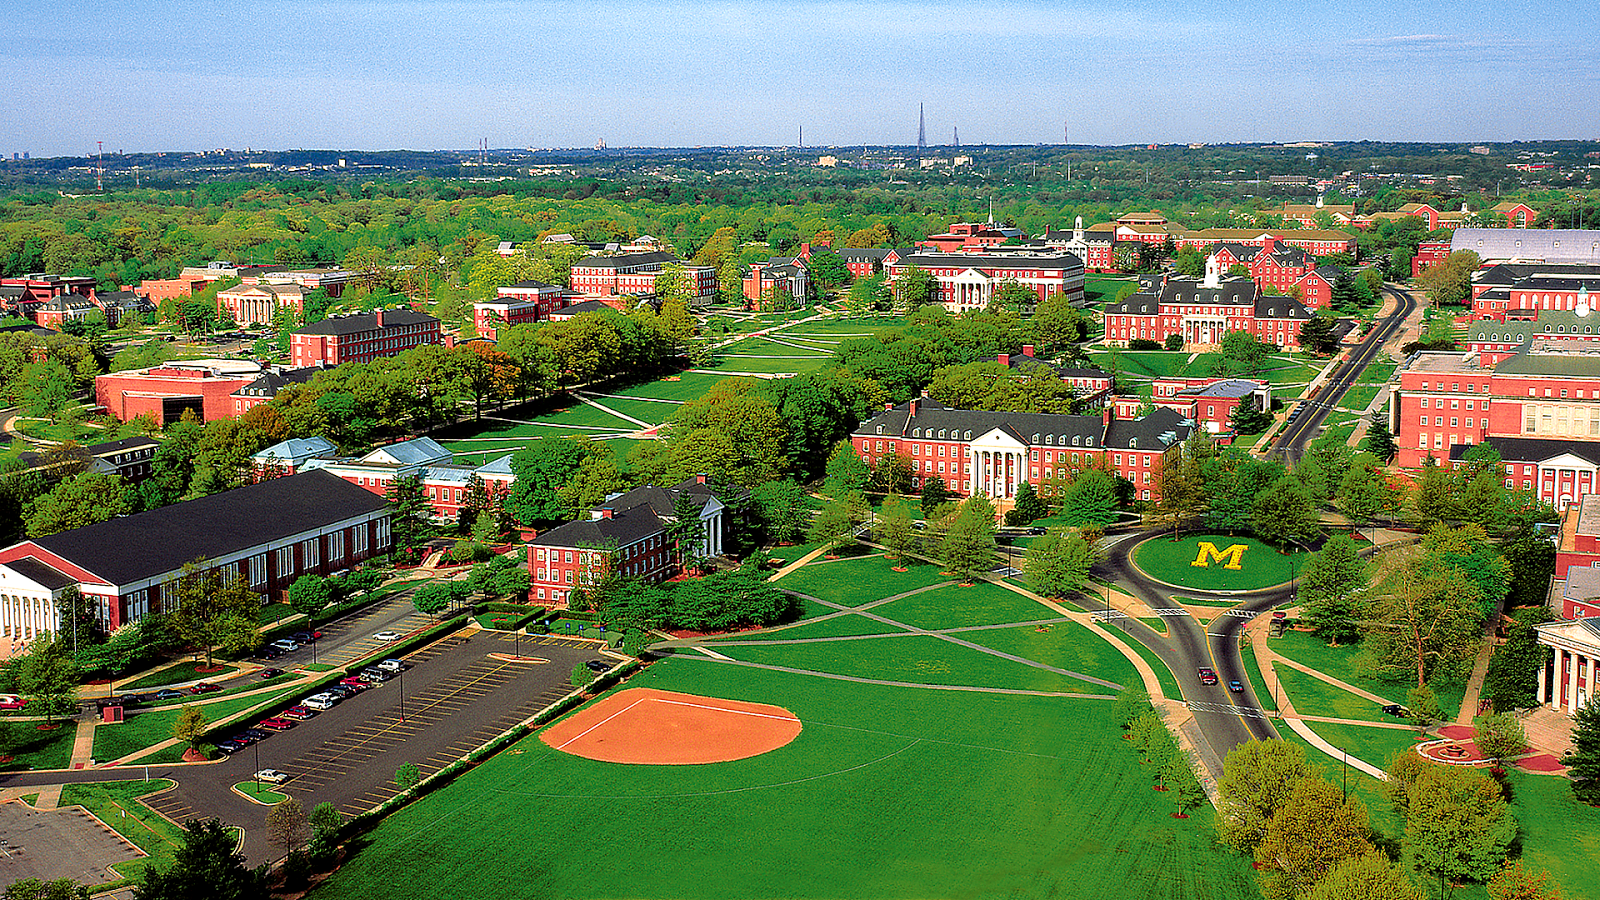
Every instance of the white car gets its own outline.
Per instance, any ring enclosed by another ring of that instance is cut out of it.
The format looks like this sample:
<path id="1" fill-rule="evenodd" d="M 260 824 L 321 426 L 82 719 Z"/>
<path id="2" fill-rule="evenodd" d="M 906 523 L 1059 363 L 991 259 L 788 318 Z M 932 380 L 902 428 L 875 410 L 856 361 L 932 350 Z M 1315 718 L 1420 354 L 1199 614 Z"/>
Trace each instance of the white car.
<path id="1" fill-rule="evenodd" d="M 401 639 L 401 634 L 391 631 L 382 631 L 373 635 L 374 638 L 383 642 L 394 642 Z"/>
<path id="2" fill-rule="evenodd" d="M 292 640 L 286 639 L 280 639 L 272 642 L 271 646 L 284 652 L 292 652 L 300 649 L 300 644 Z"/>
<path id="3" fill-rule="evenodd" d="M 255 773 L 252 777 L 254 780 L 276 784 L 281 784 L 289 779 L 290 776 L 286 773 L 275 769 L 264 769 Z"/>
<path id="4" fill-rule="evenodd" d="M 403 669 L 403 665 L 401 661 L 397 659 L 386 659 L 373 665 L 374 668 L 391 673 L 400 673 Z"/>
<path id="5" fill-rule="evenodd" d="M 305 706 L 312 709 L 323 711 L 330 709 L 337 703 L 339 698 L 335 695 L 328 693 L 319 693 L 308 697 L 301 701 L 301 705 Z"/>

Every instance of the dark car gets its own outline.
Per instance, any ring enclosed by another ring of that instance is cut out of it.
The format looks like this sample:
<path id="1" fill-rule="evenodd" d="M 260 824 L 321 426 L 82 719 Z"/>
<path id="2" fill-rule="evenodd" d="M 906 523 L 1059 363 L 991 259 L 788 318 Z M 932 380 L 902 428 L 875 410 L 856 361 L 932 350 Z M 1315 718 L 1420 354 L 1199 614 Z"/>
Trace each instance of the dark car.
<path id="1" fill-rule="evenodd" d="M 300 644 L 307 644 L 321 638 L 321 631 L 313 632 L 301 631 L 290 635 L 290 639 Z"/>
<path id="2" fill-rule="evenodd" d="M 244 733 L 240 733 L 234 735 L 227 739 L 226 743 L 231 743 L 236 744 L 242 747 L 256 743 L 260 739 L 254 738 Z"/>
<path id="3" fill-rule="evenodd" d="M 269 679 L 284 674 L 284 670 L 279 668 L 273 668 L 269 667 L 261 670 L 258 676 L 263 679 Z"/>
<path id="4" fill-rule="evenodd" d="M 218 750 L 224 754 L 230 755 L 245 748 L 247 744 L 231 740 L 225 740 L 220 742 L 216 745 Z"/>
<path id="5" fill-rule="evenodd" d="M 359 693 L 359 689 L 346 684 L 336 684 L 327 687 L 325 692 L 336 696 L 342 699 L 347 699 Z"/>
<path id="6" fill-rule="evenodd" d="M 187 695 L 180 691 L 172 689 L 164 689 L 157 691 L 154 695 L 155 702 L 163 702 L 186 699 Z"/>
<path id="7" fill-rule="evenodd" d="M 1218 678 L 1214 670 L 1208 667 L 1202 667 L 1197 670 L 1198 676 L 1203 685 L 1216 685 L 1218 682 Z"/>
<path id="8" fill-rule="evenodd" d="M 1240 681 L 1233 680 L 1228 683 L 1228 690 L 1233 693 L 1243 693 L 1244 687 Z"/>
<path id="9" fill-rule="evenodd" d="M 256 654 L 256 658 L 264 660 L 274 660 L 279 658 L 283 655 L 284 651 L 279 648 L 269 645 L 261 648 Z"/>
<path id="10" fill-rule="evenodd" d="M 603 660 L 590 660 L 585 662 L 585 666 L 591 671 L 597 673 L 602 673 L 607 671 L 611 668 L 611 664 Z"/>
<path id="11" fill-rule="evenodd" d="M 257 741 L 264 740 L 272 735 L 268 732 L 264 731 L 257 728 L 248 728 L 240 733 Z"/>
<path id="12" fill-rule="evenodd" d="M 1034 526 L 1027 528 L 1025 533 L 1029 535 L 1042 535 L 1047 533 L 1047 528 L 1040 526 Z"/>
<path id="13" fill-rule="evenodd" d="M 1408 715 L 1408 711 L 1402 706 L 1398 704 L 1389 704 L 1382 707 L 1382 711 L 1386 714 L 1397 717 L 1404 717 Z"/>

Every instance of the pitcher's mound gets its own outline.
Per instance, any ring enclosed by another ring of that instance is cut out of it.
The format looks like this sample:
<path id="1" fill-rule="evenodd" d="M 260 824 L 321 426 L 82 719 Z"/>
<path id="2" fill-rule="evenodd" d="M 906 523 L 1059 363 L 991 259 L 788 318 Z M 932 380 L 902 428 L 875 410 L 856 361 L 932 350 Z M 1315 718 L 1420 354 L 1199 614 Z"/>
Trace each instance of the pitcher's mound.
<path id="1" fill-rule="evenodd" d="M 635 764 L 681 765 L 723 762 L 755 756 L 784 746 L 798 736 L 803 725 L 795 715 L 782 707 L 650 689 L 629 689 L 614 694 L 541 732 L 540 739 L 550 746 L 567 753 L 601 761 Z"/>

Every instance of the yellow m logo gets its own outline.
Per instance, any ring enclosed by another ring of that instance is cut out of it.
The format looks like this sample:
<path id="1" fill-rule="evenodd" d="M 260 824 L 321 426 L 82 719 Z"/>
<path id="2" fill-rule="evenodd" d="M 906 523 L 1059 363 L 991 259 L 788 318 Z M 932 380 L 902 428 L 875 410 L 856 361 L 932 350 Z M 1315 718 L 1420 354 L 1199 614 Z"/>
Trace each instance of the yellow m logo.
<path id="1" fill-rule="evenodd" d="M 1225 550 L 1220 551 L 1213 543 L 1203 540 L 1199 545 L 1197 558 L 1190 565 L 1197 567 L 1209 567 L 1212 561 L 1224 563 L 1224 568 L 1231 570 L 1241 570 L 1242 554 L 1246 551 L 1248 545 L 1238 544 L 1231 545 Z"/>

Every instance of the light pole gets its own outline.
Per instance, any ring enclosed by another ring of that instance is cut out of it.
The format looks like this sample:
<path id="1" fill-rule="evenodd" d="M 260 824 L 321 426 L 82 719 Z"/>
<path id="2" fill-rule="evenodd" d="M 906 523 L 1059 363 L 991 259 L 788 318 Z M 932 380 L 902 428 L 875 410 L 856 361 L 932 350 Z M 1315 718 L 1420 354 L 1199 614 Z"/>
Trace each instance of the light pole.
<path id="1" fill-rule="evenodd" d="M 260 776 L 259 747 L 259 742 L 255 742 L 252 746 L 255 764 L 255 773 L 254 777 L 256 799 L 259 800 L 260 789 Z"/>
<path id="2" fill-rule="evenodd" d="M 404 668 L 402 667 L 399 673 L 400 701 L 400 721 L 405 722 L 405 711 L 404 704 L 405 700 L 404 689 Z"/>

